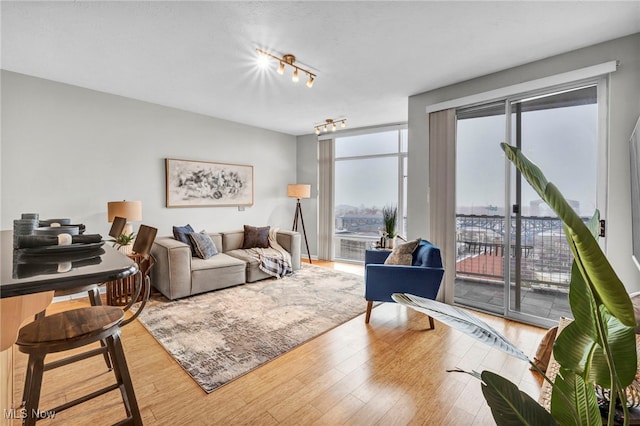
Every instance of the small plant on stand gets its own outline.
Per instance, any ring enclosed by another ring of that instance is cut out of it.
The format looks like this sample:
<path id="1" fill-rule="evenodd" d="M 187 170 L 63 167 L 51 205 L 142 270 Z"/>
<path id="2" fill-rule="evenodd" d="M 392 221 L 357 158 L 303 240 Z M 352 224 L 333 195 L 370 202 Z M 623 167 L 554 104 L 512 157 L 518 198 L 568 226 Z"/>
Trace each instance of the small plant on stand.
<path id="1" fill-rule="evenodd" d="M 125 254 L 131 253 L 133 240 L 135 239 L 135 233 L 129 233 L 131 234 L 124 233 L 114 239 L 108 241 L 114 243 L 113 247 Z"/>
<path id="2" fill-rule="evenodd" d="M 382 208 L 382 212 L 384 225 L 384 230 L 383 234 L 385 234 L 387 243 L 387 248 L 393 248 L 393 243 L 396 236 L 397 212 L 397 207 L 394 205 L 387 205 Z"/>

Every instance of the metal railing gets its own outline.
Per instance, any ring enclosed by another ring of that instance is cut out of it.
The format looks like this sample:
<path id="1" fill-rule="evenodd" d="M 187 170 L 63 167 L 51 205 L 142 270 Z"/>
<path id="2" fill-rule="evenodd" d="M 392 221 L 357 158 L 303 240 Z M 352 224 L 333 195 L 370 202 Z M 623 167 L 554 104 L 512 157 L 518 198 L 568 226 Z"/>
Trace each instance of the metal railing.
<path id="1" fill-rule="evenodd" d="M 377 236 L 373 236 L 353 234 L 334 234 L 334 258 L 341 260 L 347 260 L 351 261 L 364 262 L 365 252 L 368 249 L 372 248 L 379 239 Z"/>
<path id="2" fill-rule="evenodd" d="M 560 219 L 552 217 L 521 216 L 522 240 L 519 253 L 514 244 L 515 238 L 515 219 L 511 219 L 510 230 L 512 236 L 511 253 L 509 264 L 512 269 L 517 256 L 520 256 L 521 274 L 521 287 L 526 288 L 556 290 L 564 292 L 568 290 L 573 256 L 566 240 L 563 225 Z M 504 216 L 476 215 L 467 215 L 457 214 L 457 237 L 456 270 L 457 276 L 471 277 L 485 281 L 504 282 L 504 251 L 505 220 Z M 582 219 L 588 222 L 588 217 Z"/>

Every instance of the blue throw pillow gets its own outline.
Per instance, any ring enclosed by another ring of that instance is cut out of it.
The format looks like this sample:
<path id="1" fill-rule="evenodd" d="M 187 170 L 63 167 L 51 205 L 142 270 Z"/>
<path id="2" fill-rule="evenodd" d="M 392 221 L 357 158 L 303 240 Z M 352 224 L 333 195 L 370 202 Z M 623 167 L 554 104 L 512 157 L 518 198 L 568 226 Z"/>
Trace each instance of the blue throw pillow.
<path id="1" fill-rule="evenodd" d="M 190 239 L 188 235 L 196 231 L 188 224 L 184 226 L 173 226 L 173 234 L 175 239 L 189 245 L 193 256 L 195 253 L 194 248 Z"/>
<path id="2" fill-rule="evenodd" d="M 189 233 L 188 236 L 192 243 L 196 256 L 203 259 L 207 259 L 219 253 L 213 241 L 210 237 L 204 230 L 199 233 Z"/>

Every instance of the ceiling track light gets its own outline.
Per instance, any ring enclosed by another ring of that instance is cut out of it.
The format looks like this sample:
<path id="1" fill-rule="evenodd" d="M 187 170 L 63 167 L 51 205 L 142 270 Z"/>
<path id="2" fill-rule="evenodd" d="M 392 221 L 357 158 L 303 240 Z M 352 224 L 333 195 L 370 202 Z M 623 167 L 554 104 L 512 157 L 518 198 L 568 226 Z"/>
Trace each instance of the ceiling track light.
<path id="1" fill-rule="evenodd" d="M 261 54 L 274 59 L 278 61 L 279 63 L 277 70 L 277 74 L 284 75 L 286 64 L 293 68 L 292 81 L 297 83 L 299 80 L 299 72 L 301 71 L 307 74 L 308 78 L 306 84 L 309 89 L 313 86 L 316 76 L 313 72 L 295 64 L 296 59 L 294 55 L 290 54 L 286 54 L 282 57 L 277 56 L 256 47 L 256 51 Z"/>
<path id="2" fill-rule="evenodd" d="M 325 123 L 314 126 L 316 135 L 320 135 L 321 131 L 326 133 L 330 130 L 334 133 L 337 129 L 337 124 L 340 123 L 341 128 L 346 127 L 346 118 L 341 119 L 325 119 Z"/>

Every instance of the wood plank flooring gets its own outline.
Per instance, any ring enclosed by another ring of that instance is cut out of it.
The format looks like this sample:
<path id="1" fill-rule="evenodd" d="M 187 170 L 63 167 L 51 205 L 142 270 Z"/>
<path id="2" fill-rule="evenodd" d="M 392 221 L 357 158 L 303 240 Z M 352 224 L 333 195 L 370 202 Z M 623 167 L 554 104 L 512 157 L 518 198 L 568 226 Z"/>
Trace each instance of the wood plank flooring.
<path id="1" fill-rule="evenodd" d="M 394 304 L 386 303 L 373 309 L 370 325 L 364 325 L 364 314 L 328 332 L 209 394 L 205 393 L 141 325 L 136 321 L 122 329 L 123 342 L 137 397 L 145 425 L 396 425 L 414 424 L 435 425 L 490 425 L 495 423 L 482 395 L 480 382 L 466 374 L 445 372 L 456 367 L 471 370 L 488 369 L 502 374 L 537 399 L 541 383 L 525 363 L 498 352 L 437 322 L 435 331 L 425 331 L 429 326 L 427 316 Z M 113 375 L 108 372 L 101 357 L 96 357 L 45 373 L 41 409 L 47 409 L 76 397 L 81 393 L 111 383 Z M 94 425 L 113 424 L 125 416 L 118 392 L 112 392 L 93 401 L 59 413 L 55 418 L 41 421 L 39 425 Z M 478 314 L 532 357 L 545 330 L 486 315 Z M 15 347 L 15 396 L 18 401 L 22 392 L 26 359 Z M 50 306 L 48 313 L 74 308 L 89 303 L 81 299 L 57 303 Z M 315 261 L 314 264 L 362 274 L 362 266 Z"/>

